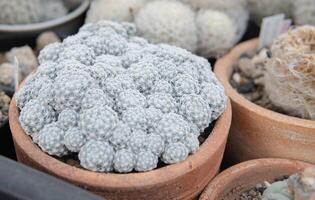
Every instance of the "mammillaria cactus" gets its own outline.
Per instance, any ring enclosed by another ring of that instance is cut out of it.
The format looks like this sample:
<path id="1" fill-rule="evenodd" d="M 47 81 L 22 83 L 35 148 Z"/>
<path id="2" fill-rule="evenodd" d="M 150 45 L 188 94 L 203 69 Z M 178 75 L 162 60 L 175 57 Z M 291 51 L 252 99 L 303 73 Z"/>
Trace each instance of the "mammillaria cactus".
<path id="1" fill-rule="evenodd" d="M 0 14 L 0 24 L 27 24 L 41 22 L 60 17 L 65 15 L 68 11 L 64 4 L 62 0 L 26 0 L 28 1 L 22 0 L 0 0 L 1 13 Z"/>
<path id="2" fill-rule="evenodd" d="M 161 1 L 153 1 L 146 4 L 139 12 L 135 18 L 135 23 L 141 36 L 148 38 L 151 42 L 156 43 L 165 42 L 173 45 L 182 47 L 193 52 L 197 50 L 197 42 L 196 27 L 194 21 L 194 12 L 189 6 L 182 3 L 178 1 L 167 1 L 163 0 Z"/>
<path id="3" fill-rule="evenodd" d="M 146 0 L 109 0 L 105 1 L 101 0 L 94 0 L 96 1 L 91 4 L 91 10 L 97 10 L 101 8 L 102 8 L 102 12 L 89 12 L 88 16 L 87 17 L 87 21 L 92 22 L 92 21 L 108 19 L 108 20 L 121 21 L 126 21 L 130 22 L 134 19 L 134 15 L 144 4 Z"/>
<path id="4" fill-rule="evenodd" d="M 68 10 L 65 6 L 63 0 L 42 0 L 42 19 L 45 20 L 49 20 L 57 18 L 63 16 L 67 14 Z"/>
<path id="5" fill-rule="evenodd" d="M 41 17 L 41 8 L 39 5 L 41 4 L 41 0 L 30 0 L 26 1 L 22 0 L 12 0 L 14 1 L 1 0 L 0 3 L 1 10 L 0 17 L 0 23 L 3 24 L 17 24 L 34 23 L 39 22 Z"/>
<path id="6" fill-rule="evenodd" d="M 234 41 L 232 42 L 236 42 L 241 39 L 246 30 L 247 26 L 247 22 L 249 18 L 249 12 L 247 9 L 247 4 L 246 0 L 236 0 L 232 1 L 226 0 L 219 0 L 221 1 L 215 0 L 183 0 L 183 1 L 188 3 L 194 8 L 197 10 L 207 10 L 207 9 L 221 12 L 227 14 L 228 16 L 236 26 L 231 26 L 227 28 L 229 28 L 234 27 L 232 28 L 236 28 L 236 38 L 234 35 Z M 214 17 L 212 21 L 216 20 L 215 19 Z M 220 22 L 222 23 L 220 24 L 226 24 L 224 23 Z M 226 27 L 229 24 L 227 23 Z M 225 37 L 228 38 L 230 37 Z"/>
<path id="7" fill-rule="evenodd" d="M 271 50 L 272 57 L 267 60 L 265 75 L 265 90 L 271 101 L 274 105 L 280 108 L 285 112 L 291 115 L 309 119 L 315 119 L 315 90 L 314 86 L 315 74 L 314 72 L 315 68 L 315 47 L 314 49 L 315 41 L 315 27 L 309 26 L 303 26 L 294 29 L 276 39 L 272 45 Z"/>
<path id="8" fill-rule="evenodd" d="M 124 23 L 120 24 L 108 21 L 103 21 L 93 24 L 88 24 L 82 27 L 78 34 L 63 42 L 49 45 L 40 52 L 40 65 L 38 71 L 30 76 L 16 95 L 17 104 L 20 109 L 20 122 L 23 128 L 44 151 L 51 155 L 62 156 L 70 152 L 77 153 L 82 167 L 93 171 L 126 173 L 134 171 L 148 171 L 156 168 L 159 162 L 170 164 L 181 162 L 198 150 L 200 143 L 198 139 L 200 133 L 224 111 L 227 100 L 223 89 L 210 88 L 213 84 L 222 87 L 215 77 L 207 60 L 194 55 L 183 49 L 163 44 L 159 45 L 150 44 L 145 40 L 134 36 L 133 25 Z M 113 37 L 125 39 L 121 40 L 101 43 L 107 51 L 99 51 L 98 46 L 88 47 L 89 38 L 105 33 L 111 33 Z M 125 41 L 119 54 L 113 55 L 111 49 L 117 43 L 121 44 Z M 207 92 L 209 96 L 205 95 L 202 88 L 209 84 Z M 134 43 L 141 40 L 142 49 Z M 79 52 L 82 48 L 74 49 L 79 46 L 89 50 Z M 94 57 L 96 51 L 103 53 Z M 161 84 L 160 89 L 156 88 L 157 83 Z M 51 66 L 53 70 L 48 70 L 46 66 Z M 70 42 L 74 37 L 77 43 Z M 186 66 L 184 70 L 180 70 L 181 66 Z"/>
<path id="9" fill-rule="evenodd" d="M 198 29 L 199 46 L 198 53 L 203 56 L 212 55 L 210 56 L 224 54 L 227 49 L 231 47 L 234 43 L 236 39 L 236 27 L 231 19 L 225 14 L 223 12 L 211 10 L 200 10 L 197 15 L 196 20 L 197 25 Z"/>
<path id="10" fill-rule="evenodd" d="M 263 196 L 263 200 L 313 200 L 315 197 L 315 168 L 313 167 L 309 167 L 311 168 L 306 168 L 304 171 L 290 176 L 288 179 L 281 181 L 276 182 L 268 186 L 266 190 L 264 191 Z"/>
<path id="11" fill-rule="evenodd" d="M 147 39 L 153 43 L 165 43 L 184 48 L 192 52 L 207 57 L 214 57 L 219 56 L 241 39 L 246 30 L 249 13 L 247 9 L 245 0 L 226 1 L 208 0 L 154 0 L 136 0 L 128 1 L 124 0 L 114 1 L 99 0 L 93 2 L 87 16 L 86 22 L 93 22 L 104 19 L 119 21 L 134 21 L 138 30 L 137 34 Z"/>

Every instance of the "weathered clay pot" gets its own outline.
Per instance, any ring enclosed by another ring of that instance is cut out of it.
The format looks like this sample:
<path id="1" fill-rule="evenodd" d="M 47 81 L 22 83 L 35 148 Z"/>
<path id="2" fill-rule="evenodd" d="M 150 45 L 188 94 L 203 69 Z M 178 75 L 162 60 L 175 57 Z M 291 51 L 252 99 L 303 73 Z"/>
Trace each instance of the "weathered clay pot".
<path id="1" fill-rule="evenodd" d="M 305 161 L 315 163 L 315 121 L 302 119 L 285 115 L 266 109 L 251 102 L 246 99 L 235 90 L 231 85 L 229 81 L 233 70 L 233 66 L 242 54 L 248 51 L 256 49 L 258 45 L 258 40 L 254 39 L 243 43 L 235 47 L 229 54 L 217 61 L 215 68 L 215 73 L 225 88 L 227 95 L 230 97 L 233 111 L 232 123 L 229 137 L 227 145 L 227 150 L 226 159 L 231 165 L 243 161 L 259 158 L 285 158 Z"/>
<path id="2" fill-rule="evenodd" d="M 225 111 L 217 121 L 211 134 L 202 145 L 198 152 L 191 156 L 181 163 L 167 166 L 148 172 L 142 173 L 116 174 L 96 173 L 68 165 L 46 154 L 40 150 L 38 146 L 33 143 L 31 139 L 23 130 L 18 120 L 19 112 L 17 108 L 15 99 L 12 99 L 10 107 L 9 118 L 17 155 L 19 161 L 33 167 L 61 178 L 81 187 L 85 188 L 108 199 L 121 200 L 127 199 L 132 200 L 148 199 L 153 200 L 181 199 L 185 200 L 197 197 L 208 183 L 218 173 L 222 159 L 231 122 L 231 107 L 230 103 Z"/>
<path id="3" fill-rule="evenodd" d="M 233 200 L 238 199 L 242 193 L 247 191 L 256 186 L 256 184 L 263 183 L 264 181 L 273 182 L 274 180 L 283 176 L 291 175 L 303 170 L 305 168 L 311 166 L 311 164 L 299 161 L 288 160 L 284 159 L 257 159 L 238 164 L 224 171 L 220 174 L 214 179 L 210 183 L 202 194 L 199 200 Z"/>

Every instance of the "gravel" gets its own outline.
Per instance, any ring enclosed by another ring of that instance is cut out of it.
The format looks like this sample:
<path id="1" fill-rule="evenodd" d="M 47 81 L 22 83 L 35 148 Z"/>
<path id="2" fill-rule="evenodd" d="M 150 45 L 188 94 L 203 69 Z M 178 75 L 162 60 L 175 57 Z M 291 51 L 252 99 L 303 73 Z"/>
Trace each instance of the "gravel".
<path id="1" fill-rule="evenodd" d="M 243 54 L 238 61 L 238 63 L 234 66 L 234 70 L 230 80 L 231 85 L 242 95 L 247 99 L 252 102 L 265 108 L 281 113 L 286 113 L 273 105 L 268 97 L 264 91 L 264 73 L 265 69 L 264 65 L 265 63 L 265 59 L 271 55 L 268 49 L 263 49 L 259 51 L 251 51 Z"/>

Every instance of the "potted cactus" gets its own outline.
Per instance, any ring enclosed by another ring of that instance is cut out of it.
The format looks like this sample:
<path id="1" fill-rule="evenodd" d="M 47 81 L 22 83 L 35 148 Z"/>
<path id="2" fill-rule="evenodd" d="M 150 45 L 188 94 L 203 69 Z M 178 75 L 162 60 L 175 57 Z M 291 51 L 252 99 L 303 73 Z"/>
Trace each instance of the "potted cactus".
<path id="1" fill-rule="evenodd" d="M 234 66 L 242 56 L 247 52 L 258 49 L 258 40 L 252 40 L 239 45 L 232 50 L 230 54 L 226 56 L 217 62 L 215 68 L 215 72 L 224 86 L 228 95 L 232 99 L 233 113 L 233 119 L 227 151 L 227 158 L 233 163 L 257 158 L 274 157 L 288 158 L 307 161 L 315 164 L 315 156 L 313 152 L 315 147 L 315 138 L 314 134 L 315 130 L 314 111 L 314 87 L 310 84 L 314 78 L 314 63 L 315 55 L 313 47 L 314 41 L 315 27 L 306 26 L 294 29 L 276 39 L 273 44 L 267 56 L 259 56 L 248 63 L 255 62 L 260 65 L 249 65 L 248 72 L 250 70 L 256 73 L 262 71 L 262 77 L 260 86 L 264 86 L 262 90 L 269 103 L 254 103 L 239 92 L 230 84 L 231 77 L 235 68 Z M 267 109 L 269 104 L 271 109 Z"/>
<path id="2" fill-rule="evenodd" d="M 40 65 L 35 73 L 28 77 L 15 96 L 10 108 L 10 123 L 18 159 L 24 163 L 55 175 L 110 199 L 144 199 L 149 197 L 153 199 L 191 199 L 197 196 L 219 169 L 224 150 L 231 119 L 231 110 L 223 88 L 214 75 L 208 61 L 183 49 L 164 44 L 156 45 L 148 43 L 145 39 L 135 36 L 136 30 L 134 25 L 127 23 L 118 24 L 107 20 L 92 24 L 87 24 L 81 28 L 78 34 L 68 37 L 61 43 L 50 44 L 41 51 L 38 58 Z"/>
<path id="3" fill-rule="evenodd" d="M 95 22 L 99 20 L 110 20 L 134 22 L 138 30 L 138 35 L 143 37 L 154 43 L 165 43 L 181 47 L 205 57 L 209 57 L 214 58 L 222 55 L 228 51 L 231 47 L 241 39 L 246 30 L 249 13 L 246 7 L 246 0 L 236 0 L 231 2 L 227 0 L 221 1 L 212 0 L 198 1 L 191 0 L 177 1 L 157 0 L 159 1 L 134 0 L 130 1 L 120 0 L 101 0 L 92 2 L 86 18 L 86 22 Z"/>
<path id="4" fill-rule="evenodd" d="M 210 183 L 202 194 L 199 200 L 211 200 L 215 199 L 236 200 L 251 199 L 262 200 L 313 200 L 315 193 L 315 188 L 314 179 L 315 181 L 314 166 L 304 162 L 282 159 L 257 159 L 238 164 L 222 172 L 212 181 Z"/>
<path id="5" fill-rule="evenodd" d="M 33 44 L 35 38 L 41 33 L 48 30 L 56 32 L 59 36 L 64 38 L 68 35 L 76 33 L 79 28 L 83 23 L 86 12 L 89 6 L 89 0 L 29 0 L 25 1 L 15 0 L 10 1 L 4 0 L 0 0 L 0 6 L 2 10 L 0 14 L 0 33 L 1 49 L 6 50 L 15 46 L 20 46 L 26 43 Z"/>
<path id="6" fill-rule="evenodd" d="M 12 138 L 10 132 L 9 124 L 8 123 L 8 118 L 9 106 L 11 99 L 5 92 L 0 89 L 0 155 L 3 155 L 11 158 L 15 158 L 15 156 Z"/>

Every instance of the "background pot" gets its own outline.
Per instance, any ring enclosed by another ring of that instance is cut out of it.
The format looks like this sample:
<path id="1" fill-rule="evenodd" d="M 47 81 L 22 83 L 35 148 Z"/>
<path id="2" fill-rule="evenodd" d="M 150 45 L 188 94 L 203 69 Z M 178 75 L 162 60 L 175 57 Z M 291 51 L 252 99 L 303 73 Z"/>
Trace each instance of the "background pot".
<path id="1" fill-rule="evenodd" d="M 289 160 L 283 159 L 259 159 L 245 162 L 234 166 L 226 170 L 220 174 L 206 187 L 205 191 L 201 194 L 200 200 L 233 200 L 238 199 L 242 193 L 247 191 L 256 186 L 256 184 L 262 183 L 265 181 L 274 182 L 274 180 L 283 176 L 291 175 L 303 170 L 304 168 L 312 166 L 310 164 L 298 161 Z"/>
<path id="2" fill-rule="evenodd" d="M 73 10 L 66 15 L 58 18 L 43 22 L 31 24 L 13 25 L 8 25 L 0 24 L 0 39 L 1 45 L 0 50 L 7 50 L 15 46 L 19 46 L 27 44 L 34 46 L 35 38 L 41 33 L 47 31 L 53 31 L 57 34 L 62 38 L 72 34 L 76 33 L 83 24 L 85 19 L 85 15 L 87 10 L 89 6 L 89 0 L 82 0 L 82 4 L 81 2 L 80 5 L 74 6 L 76 8 L 72 9 L 74 3 L 70 0 L 64 0 L 66 3 L 69 2 L 66 6 Z"/>
<path id="3" fill-rule="evenodd" d="M 9 117 L 18 160 L 23 163 L 56 176 L 87 189 L 108 199 L 117 199 L 121 200 L 126 199 L 130 200 L 147 199 L 155 200 L 180 199 L 192 199 L 198 196 L 204 188 L 219 170 L 223 155 L 230 125 L 231 121 L 231 107 L 230 103 L 225 111 L 216 122 L 211 134 L 196 153 L 180 163 L 163 167 L 152 171 L 143 173 L 115 174 L 97 173 L 82 169 L 77 168 L 66 164 L 46 154 L 40 150 L 38 146 L 33 143 L 31 139 L 23 130 L 18 120 L 19 112 L 17 108 L 15 98 L 11 101 Z"/>
<path id="4" fill-rule="evenodd" d="M 231 100 L 233 112 L 232 123 L 227 146 L 226 162 L 230 164 L 257 158 L 286 158 L 305 161 L 315 163 L 315 121 L 302 119 L 281 114 L 264 108 L 253 103 L 246 99 L 233 88 L 230 83 L 230 78 L 233 71 L 233 66 L 242 54 L 248 51 L 255 50 L 258 45 L 258 40 L 254 39 L 243 43 L 235 47 L 229 54 L 218 60 L 215 66 L 215 73 L 225 88 L 227 94 Z"/>

